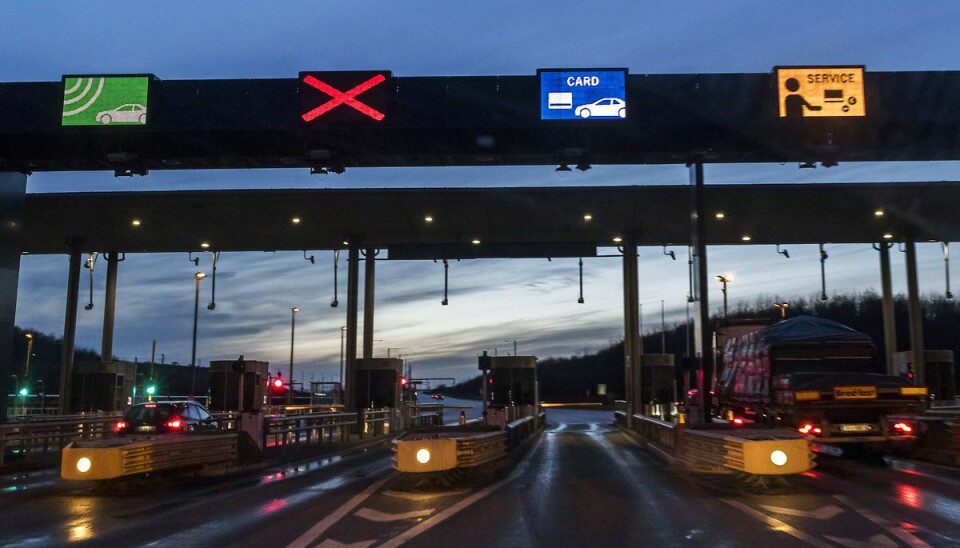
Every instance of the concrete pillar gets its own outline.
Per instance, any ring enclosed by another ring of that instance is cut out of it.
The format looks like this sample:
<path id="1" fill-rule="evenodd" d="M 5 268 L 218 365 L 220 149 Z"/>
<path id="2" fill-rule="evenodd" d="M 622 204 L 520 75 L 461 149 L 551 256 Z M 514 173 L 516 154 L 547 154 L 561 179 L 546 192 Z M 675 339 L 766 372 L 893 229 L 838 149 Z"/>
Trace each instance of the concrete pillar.
<path id="1" fill-rule="evenodd" d="M 23 215 L 27 177 L 24 173 L 0 172 L 0 394 L 14 393 L 15 387 L 10 385 L 11 375 L 18 374 L 19 356 L 13 356 L 13 344 L 22 239 Z M 5 401 L 0 401 L 0 423 L 5 422 L 7 405 Z"/>
<path id="2" fill-rule="evenodd" d="M 704 420 L 709 420 L 712 411 L 710 393 L 714 371 L 714 352 L 712 346 L 713 334 L 710 319 L 708 292 L 707 243 L 704 172 L 703 164 L 698 163 L 690 165 L 690 183 L 692 191 L 691 217 L 692 221 L 691 234 L 693 254 L 693 296 L 695 300 L 694 329 L 694 355 L 699 363 L 698 388 L 702 404 Z"/>
<path id="3" fill-rule="evenodd" d="M 631 427 L 633 423 L 632 416 L 642 410 L 642 402 L 638 401 L 640 395 L 639 388 L 640 347 L 638 326 L 639 318 L 637 249 L 635 241 L 631 238 L 627 238 L 623 243 L 623 275 L 624 327 L 625 398 L 627 402 L 626 415 L 627 426 Z"/>
<path id="4" fill-rule="evenodd" d="M 66 414 L 72 411 L 72 396 L 71 391 L 76 333 L 76 328 L 80 281 L 81 257 L 81 240 L 75 239 L 69 243 L 70 251 L 68 281 L 61 362 L 59 409 L 60 414 Z"/>
<path id="5" fill-rule="evenodd" d="M 889 243 L 881 243 L 877 246 L 880 256 L 882 299 L 882 311 L 884 338 L 884 350 L 887 375 L 896 375 L 893 356 L 896 351 L 896 327 L 894 303 L 892 289 L 890 259 L 889 250 L 893 245 Z"/>
<path id="6" fill-rule="evenodd" d="M 107 270 L 103 324 L 101 352 L 101 363 L 109 363 L 112 359 L 113 337 L 114 333 L 116 298 L 117 279 L 118 271 L 118 255 L 116 252 L 104 253 L 104 257 L 107 263 Z"/>
<path id="7" fill-rule="evenodd" d="M 363 350 L 362 355 L 364 359 L 368 359 L 373 358 L 374 326 L 375 281 L 375 258 L 376 250 L 368 247 L 365 252 L 365 275 L 364 298 L 363 339 Z"/>
<path id="8" fill-rule="evenodd" d="M 925 354 L 922 324 L 922 311 L 919 300 L 918 278 L 917 271 L 916 248 L 914 240 L 911 238 L 906 241 L 906 258 L 908 305 L 909 327 L 911 347 L 913 353 L 915 384 L 920 385 L 925 385 Z"/>
<path id="9" fill-rule="evenodd" d="M 355 244 L 351 244 L 348 251 L 348 276 L 346 358 L 346 374 L 344 392 L 344 407 L 349 412 L 356 411 L 357 398 L 355 394 L 357 373 L 357 329 L 359 285 L 359 247 Z"/>

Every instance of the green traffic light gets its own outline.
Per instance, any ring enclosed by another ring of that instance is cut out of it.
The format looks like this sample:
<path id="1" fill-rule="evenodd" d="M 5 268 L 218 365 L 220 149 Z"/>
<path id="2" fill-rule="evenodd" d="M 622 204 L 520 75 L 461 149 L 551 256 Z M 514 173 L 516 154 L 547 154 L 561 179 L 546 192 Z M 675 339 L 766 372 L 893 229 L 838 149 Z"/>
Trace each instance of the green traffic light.
<path id="1" fill-rule="evenodd" d="M 27 396 L 29 393 L 28 388 L 24 387 L 22 387 L 19 391 L 19 395 L 22 396 Z"/>
<path id="2" fill-rule="evenodd" d="M 156 385 L 148 385 L 146 389 L 147 394 L 151 396 L 155 394 L 156 390 Z"/>

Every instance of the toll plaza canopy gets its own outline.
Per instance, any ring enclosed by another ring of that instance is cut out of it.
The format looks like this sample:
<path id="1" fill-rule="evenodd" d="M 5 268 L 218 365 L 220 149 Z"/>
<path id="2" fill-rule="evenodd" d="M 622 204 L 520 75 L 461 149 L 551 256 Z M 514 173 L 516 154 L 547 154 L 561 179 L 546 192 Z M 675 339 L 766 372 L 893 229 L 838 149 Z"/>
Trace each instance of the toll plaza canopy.
<path id="1" fill-rule="evenodd" d="M 84 249 L 135 252 L 198 251 L 205 242 L 215 251 L 336 249 L 352 244 L 388 249 L 389 259 L 594 256 L 598 247 L 618 245 L 615 237 L 642 245 L 688 245 L 690 238 L 691 186 L 660 186 L 529 188 L 194 191 L 54 194 L 27 194 L 23 213 L 22 250 L 31 253 L 66 253 L 68 240 L 81 240 Z M 896 183 L 711 185 L 705 188 L 707 244 L 739 244 L 844 243 L 915 240 L 960 241 L 956 210 L 960 200 L 960 182 L 914 182 Z"/>
<path id="2" fill-rule="evenodd" d="M 855 67 L 776 68 L 769 74 L 629 75 L 625 69 L 542 70 L 535 76 L 395 77 L 388 71 L 340 72 L 304 72 L 290 79 L 162 80 L 150 75 L 65 76 L 58 82 L 0 83 L 0 171 L 115 170 L 119 173 L 143 173 L 152 169 L 304 167 L 337 171 L 352 166 L 599 164 L 820 161 L 960 160 L 960 72 L 871 72 Z"/>

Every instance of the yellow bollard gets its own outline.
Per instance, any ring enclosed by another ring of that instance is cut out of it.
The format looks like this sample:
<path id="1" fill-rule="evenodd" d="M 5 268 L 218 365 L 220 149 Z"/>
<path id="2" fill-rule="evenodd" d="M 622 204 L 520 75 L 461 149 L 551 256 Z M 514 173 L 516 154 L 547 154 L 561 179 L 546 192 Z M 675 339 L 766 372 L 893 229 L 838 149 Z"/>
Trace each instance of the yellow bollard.
<path id="1" fill-rule="evenodd" d="M 465 412 L 461 410 L 459 417 L 459 425 L 465 425 L 466 423 L 466 419 Z"/>

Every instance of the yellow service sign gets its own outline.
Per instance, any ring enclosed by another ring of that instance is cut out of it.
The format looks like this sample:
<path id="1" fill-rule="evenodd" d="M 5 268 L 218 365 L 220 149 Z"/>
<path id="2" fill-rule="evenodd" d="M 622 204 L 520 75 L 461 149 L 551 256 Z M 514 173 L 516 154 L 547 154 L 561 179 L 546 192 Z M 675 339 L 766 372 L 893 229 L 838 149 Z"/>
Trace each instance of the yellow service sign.
<path id="1" fill-rule="evenodd" d="M 835 400 L 854 400 L 877 399 L 877 390 L 876 386 L 838 386 L 833 389 Z"/>
<path id="2" fill-rule="evenodd" d="M 863 81 L 864 67 L 843 67 L 777 68 L 779 108 L 779 116 L 783 118 L 827 117 L 866 117 L 864 86 Z"/>

